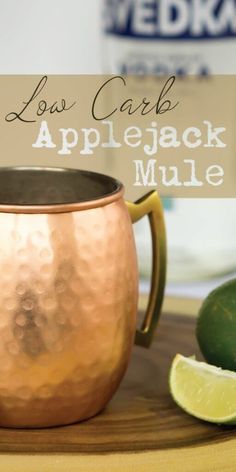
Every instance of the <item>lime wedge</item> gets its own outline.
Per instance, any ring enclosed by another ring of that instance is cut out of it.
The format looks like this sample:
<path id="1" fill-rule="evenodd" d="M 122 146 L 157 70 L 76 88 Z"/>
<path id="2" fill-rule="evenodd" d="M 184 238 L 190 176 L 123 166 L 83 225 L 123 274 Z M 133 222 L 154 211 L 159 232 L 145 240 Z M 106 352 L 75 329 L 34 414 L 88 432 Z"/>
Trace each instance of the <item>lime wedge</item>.
<path id="1" fill-rule="evenodd" d="M 236 424 L 236 373 L 213 366 L 203 362 L 199 362 L 192 357 L 187 357 L 177 354 L 174 359 L 171 366 L 169 382 L 170 386 L 170 390 L 174 400 L 184 410 L 195 417 L 209 422 L 221 424 Z"/>

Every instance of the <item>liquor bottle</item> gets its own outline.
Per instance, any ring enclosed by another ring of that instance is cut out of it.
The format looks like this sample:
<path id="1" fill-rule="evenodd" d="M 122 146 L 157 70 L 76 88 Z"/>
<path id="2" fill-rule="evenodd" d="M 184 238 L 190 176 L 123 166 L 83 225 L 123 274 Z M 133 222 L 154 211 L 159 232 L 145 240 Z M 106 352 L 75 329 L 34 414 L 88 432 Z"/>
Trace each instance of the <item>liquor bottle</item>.
<path id="1" fill-rule="evenodd" d="M 103 0 L 103 26 L 104 36 L 103 43 L 104 71 L 108 73 L 131 74 L 154 74 L 166 76 L 174 75 L 183 77 L 191 74 L 201 77 L 216 74 L 236 74 L 236 0 Z M 233 271 L 236 267 L 236 203 L 234 199 L 193 199 L 176 198 L 164 200 L 169 252 L 168 280 L 183 280 L 200 279 Z M 140 272 L 145 275 L 148 269 L 149 254 L 147 248 L 146 223 L 139 223 L 137 237 L 140 247 L 141 261 Z"/>

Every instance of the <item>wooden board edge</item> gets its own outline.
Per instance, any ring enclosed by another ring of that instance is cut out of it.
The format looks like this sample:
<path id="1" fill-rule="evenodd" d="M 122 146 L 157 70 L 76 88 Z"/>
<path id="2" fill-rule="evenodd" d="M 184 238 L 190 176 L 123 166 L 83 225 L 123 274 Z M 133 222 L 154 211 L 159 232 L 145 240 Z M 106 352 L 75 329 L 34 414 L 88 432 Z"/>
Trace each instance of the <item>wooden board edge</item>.
<path id="1" fill-rule="evenodd" d="M 80 471 L 87 472 L 103 472 L 106 470 L 110 472 L 119 472 L 123 469 L 126 472 L 132 472 L 137 469 L 140 472 L 164 472 L 168 471 L 182 472 L 186 469 L 186 465 L 191 465 L 191 472 L 206 472 L 207 470 L 217 472 L 224 470 L 228 472 L 235 472 L 236 468 L 236 439 L 219 442 L 215 444 L 193 447 L 164 450 L 132 454 L 122 453 L 116 454 L 94 455 L 72 454 L 37 454 L 33 455 L 19 454 L 0 454 L 1 468 L 4 472 L 67 472 L 65 471 L 76 472 Z"/>

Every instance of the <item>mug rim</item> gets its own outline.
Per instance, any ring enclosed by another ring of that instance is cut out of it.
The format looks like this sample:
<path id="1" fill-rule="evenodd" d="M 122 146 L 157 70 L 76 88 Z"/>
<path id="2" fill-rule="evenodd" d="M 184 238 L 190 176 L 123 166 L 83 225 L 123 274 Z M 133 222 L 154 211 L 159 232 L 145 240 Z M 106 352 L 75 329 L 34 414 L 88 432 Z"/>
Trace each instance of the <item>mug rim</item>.
<path id="1" fill-rule="evenodd" d="M 95 197 L 89 200 L 77 202 L 68 203 L 36 204 L 0 203 L 0 212 L 7 213 L 39 214 L 42 213 L 46 214 L 49 213 L 65 213 L 86 210 L 105 206 L 121 198 L 124 193 L 124 185 L 119 180 L 105 174 L 88 170 L 64 167 L 42 166 L 31 166 L 25 165 L 23 166 L 8 166 L 0 167 L 0 173 L 6 171 L 38 171 L 36 170 L 54 172 L 69 172 L 84 174 L 88 176 L 94 176 L 100 179 L 104 179 L 113 183 L 116 187 L 114 191 L 108 193 L 102 197 Z"/>

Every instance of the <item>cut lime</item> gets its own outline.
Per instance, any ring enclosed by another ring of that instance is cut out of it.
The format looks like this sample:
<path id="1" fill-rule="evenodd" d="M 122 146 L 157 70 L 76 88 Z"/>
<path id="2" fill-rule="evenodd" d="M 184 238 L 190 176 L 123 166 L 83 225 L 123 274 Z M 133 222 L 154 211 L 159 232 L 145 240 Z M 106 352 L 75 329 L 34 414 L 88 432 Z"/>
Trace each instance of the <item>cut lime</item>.
<path id="1" fill-rule="evenodd" d="M 189 358 L 177 354 L 173 360 L 170 372 L 170 390 L 174 400 L 181 407 L 188 413 L 200 419 L 210 422 L 221 424 L 236 424 L 236 373 L 229 371 L 201 362 L 196 361 L 193 357 Z"/>

